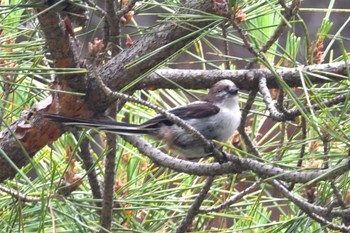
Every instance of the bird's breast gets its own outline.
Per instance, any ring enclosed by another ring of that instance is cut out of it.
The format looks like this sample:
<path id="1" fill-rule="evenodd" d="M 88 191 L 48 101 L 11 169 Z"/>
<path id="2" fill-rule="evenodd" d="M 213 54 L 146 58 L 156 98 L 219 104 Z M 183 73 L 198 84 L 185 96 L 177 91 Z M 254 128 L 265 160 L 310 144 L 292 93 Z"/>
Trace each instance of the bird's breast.
<path id="1" fill-rule="evenodd" d="M 238 127 L 240 123 L 241 118 L 241 114 L 239 108 L 235 109 L 221 109 L 221 110 L 212 120 L 212 127 L 215 132 L 216 138 L 213 138 L 216 140 L 225 142 L 227 140 L 232 136 L 235 131 Z"/>

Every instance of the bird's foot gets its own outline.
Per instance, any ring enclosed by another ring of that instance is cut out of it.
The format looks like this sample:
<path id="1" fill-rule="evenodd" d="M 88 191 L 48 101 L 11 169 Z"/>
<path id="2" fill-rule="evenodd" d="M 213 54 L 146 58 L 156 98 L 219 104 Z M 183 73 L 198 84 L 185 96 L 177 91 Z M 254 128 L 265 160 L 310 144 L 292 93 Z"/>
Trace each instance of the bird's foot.
<path id="1" fill-rule="evenodd" d="M 228 162 L 227 156 L 225 152 L 222 151 L 222 149 L 219 149 L 217 148 L 215 143 L 211 141 L 210 143 L 210 147 L 206 150 L 207 153 L 212 155 L 215 159 L 215 160 L 221 164 L 224 163 Z"/>
<path id="2" fill-rule="evenodd" d="M 215 154 L 214 153 L 214 157 L 218 163 L 222 164 L 228 162 L 227 154 L 223 151 L 220 150 L 219 152 L 221 152 L 221 154 L 222 155 L 218 156 Z"/>

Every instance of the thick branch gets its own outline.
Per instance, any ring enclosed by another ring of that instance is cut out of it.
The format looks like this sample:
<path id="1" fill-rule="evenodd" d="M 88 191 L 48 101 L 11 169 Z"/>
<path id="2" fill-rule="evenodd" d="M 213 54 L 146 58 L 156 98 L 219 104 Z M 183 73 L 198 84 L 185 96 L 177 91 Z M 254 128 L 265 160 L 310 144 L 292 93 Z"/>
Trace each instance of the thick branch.
<path id="1" fill-rule="evenodd" d="M 50 57 L 54 62 L 54 68 L 75 68 L 79 67 L 78 57 L 74 52 L 73 44 L 70 39 L 69 30 L 67 27 L 72 27 L 72 25 L 66 25 L 59 15 L 56 10 L 49 10 L 43 13 L 41 11 L 48 9 L 44 7 L 39 7 L 41 8 L 36 8 L 41 29 L 44 35 L 47 48 L 50 53 Z M 68 75 L 59 75 L 60 78 L 64 77 L 69 78 L 68 83 L 59 83 L 59 85 L 63 85 L 67 84 L 73 89 L 80 92 L 84 91 L 86 86 L 82 84 L 84 74 L 73 74 Z M 60 87 L 59 89 L 67 90 L 69 87 Z"/>
<path id="2" fill-rule="evenodd" d="M 31 112 L 42 111 L 59 112 L 69 116 L 79 116 L 90 117 L 96 114 L 100 114 L 108 108 L 113 101 L 104 94 L 99 88 L 94 77 L 90 76 L 90 85 L 85 85 L 84 78 L 80 75 L 70 75 L 69 78 L 60 79 L 56 84 L 55 88 L 61 90 L 85 91 L 88 94 L 84 100 L 73 95 L 55 95 L 53 99 L 48 98 L 39 103 L 26 114 L 25 118 L 13 123 L 11 127 L 0 133 L 0 147 L 2 156 L 0 156 L 0 168 L 2 172 L 0 175 L 0 182 L 15 175 L 17 169 L 10 166 L 8 161 L 12 161 L 15 167 L 19 168 L 27 164 L 30 157 L 34 156 L 36 152 L 49 143 L 55 140 L 60 136 L 62 132 L 57 125 L 43 120 L 40 116 L 31 114 Z M 187 36 L 197 29 L 200 36 L 203 28 L 208 27 L 208 21 L 195 21 L 189 26 L 184 27 L 182 20 L 174 19 L 163 23 L 144 36 L 132 46 L 122 52 L 112 59 L 99 70 L 100 74 L 104 82 L 113 90 L 117 90 L 125 86 L 130 83 L 138 77 L 163 61 L 168 57 L 193 40 L 197 35 L 196 33 Z M 55 11 L 47 11 L 42 13 L 39 20 L 47 41 L 48 47 L 55 61 L 55 67 L 77 67 L 76 59 L 69 41 L 69 36 L 66 32 L 59 17 Z M 208 12 L 212 12 L 212 4 L 211 0 L 199 0 L 197 1 L 189 1 L 189 4 L 180 12 L 181 14 L 192 13 L 194 8 L 196 15 L 199 11 Z M 136 65 L 127 67 L 132 62 L 143 56 L 149 55 L 153 52 L 153 56 L 140 62 Z M 35 10 L 42 11 L 47 9 L 43 7 Z M 161 46 L 166 46 L 166 48 L 160 50 Z M 179 42 L 173 43 L 178 40 Z"/>
<path id="3" fill-rule="evenodd" d="M 203 29 L 208 27 L 212 21 L 208 20 L 199 20 L 192 22 L 187 22 L 185 26 L 182 20 L 175 17 L 168 20 L 148 33 L 144 35 L 138 40 L 134 41 L 134 44 L 113 58 L 102 67 L 98 71 L 104 83 L 113 91 L 118 90 L 128 85 L 139 76 L 147 72 L 152 68 L 160 64 L 171 55 L 175 53 L 201 34 Z M 110 99 L 105 96 L 100 90 L 94 78 L 92 76 L 89 80 L 91 83 L 88 91 L 87 102 L 94 103 L 93 108 L 94 112 L 102 112 L 111 104 Z M 188 4 L 177 13 L 182 14 L 199 14 L 200 11 L 209 13 L 213 11 L 212 6 L 212 1 L 208 0 L 199 0 L 195 1 L 188 1 Z M 146 57 L 148 59 L 139 59 Z"/>
<path id="4" fill-rule="evenodd" d="M 186 88 L 207 88 L 211 86 L 216 82 L 222 79 L 229 79 L 235 82 L 235 83 L 240 89 L 249 90 L 258 89 L 259 78 L 265 78 L 267 83 L 267 88 L 279 88 L 280 86 L 277 79 L 270 70 L 262 68 L 263 69 L 235 70 L 199 70 L 177 69 L 160 69 L 136 85 L 135 89 L 174 88 L 174 85 L 166 80 L 169 79 Z M 283 78 L 284 82 L 291 87 L 302 87 L 300 73 L 307 74 L 311 83 L 318 84 L 334 82 L 338 82 L 347 78 L 347 66 L 348 62 L 334 62 L 336 63 L 319 64 L 307 66 L 301 66 L 294 68 L 281 68 L 276 70 L 276 73 Z M 197 81 L 201 79 L 201 83 Z"/>

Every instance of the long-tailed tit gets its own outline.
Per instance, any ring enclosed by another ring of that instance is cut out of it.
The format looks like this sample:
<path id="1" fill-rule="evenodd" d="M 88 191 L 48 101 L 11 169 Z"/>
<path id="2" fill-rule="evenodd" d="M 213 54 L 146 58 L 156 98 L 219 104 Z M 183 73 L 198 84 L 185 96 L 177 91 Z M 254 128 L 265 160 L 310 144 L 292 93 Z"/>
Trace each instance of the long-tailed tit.
<path id="1" fill-rule="evenodd" d="M 222 80 L 213 85 L 208 94 L 203 99 L 191 103 L 187 105 L 173 108 L 167 111 L 177 116 L 193 127 L 209 140 L 213 140 L 225 142 L 231 136 L 240 124 L 241 116 L 239 105 L 238 89 L 232 81 L 228 80 Z M 186 158 L 191 159 L 205 157 L 210 154 L 200 139 L 194 136 L 162 115 L 158 115 L 142 124 L 137 125 L 120 122 L 116 122 L 112 120 L 105 120 L 87 119 L 67 117 L 59 115 L 49 114 L 45 114 L 45 117 L 53 121 L 75 126 L 80 127 L 96 128 L 102 130 L 118 134 L 146 134 L 155 139 L 163 141 L 169 149 L 173 151 L 177 154 Z"/>

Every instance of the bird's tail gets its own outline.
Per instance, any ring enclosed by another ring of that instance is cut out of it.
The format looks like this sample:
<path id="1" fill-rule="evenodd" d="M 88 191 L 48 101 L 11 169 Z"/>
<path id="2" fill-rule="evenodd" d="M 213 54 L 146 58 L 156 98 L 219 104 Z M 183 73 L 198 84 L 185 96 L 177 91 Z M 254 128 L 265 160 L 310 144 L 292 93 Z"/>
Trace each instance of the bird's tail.
<path id="1" fill-rule="evenodd" d="M 156 129 L 152 128 L 146 128 L 138 125 L 120 122 L 118 122 L 111 120 L 89 119 L 69 117 L 60 115 L 47 113 L 43 113 L 44 117 L 54 122 L 61 123 L 65 125 L 69 125 L 82 128 L 92 128 L 118 134 L 126 135 L 135 134 L 149 134 Z"/>

